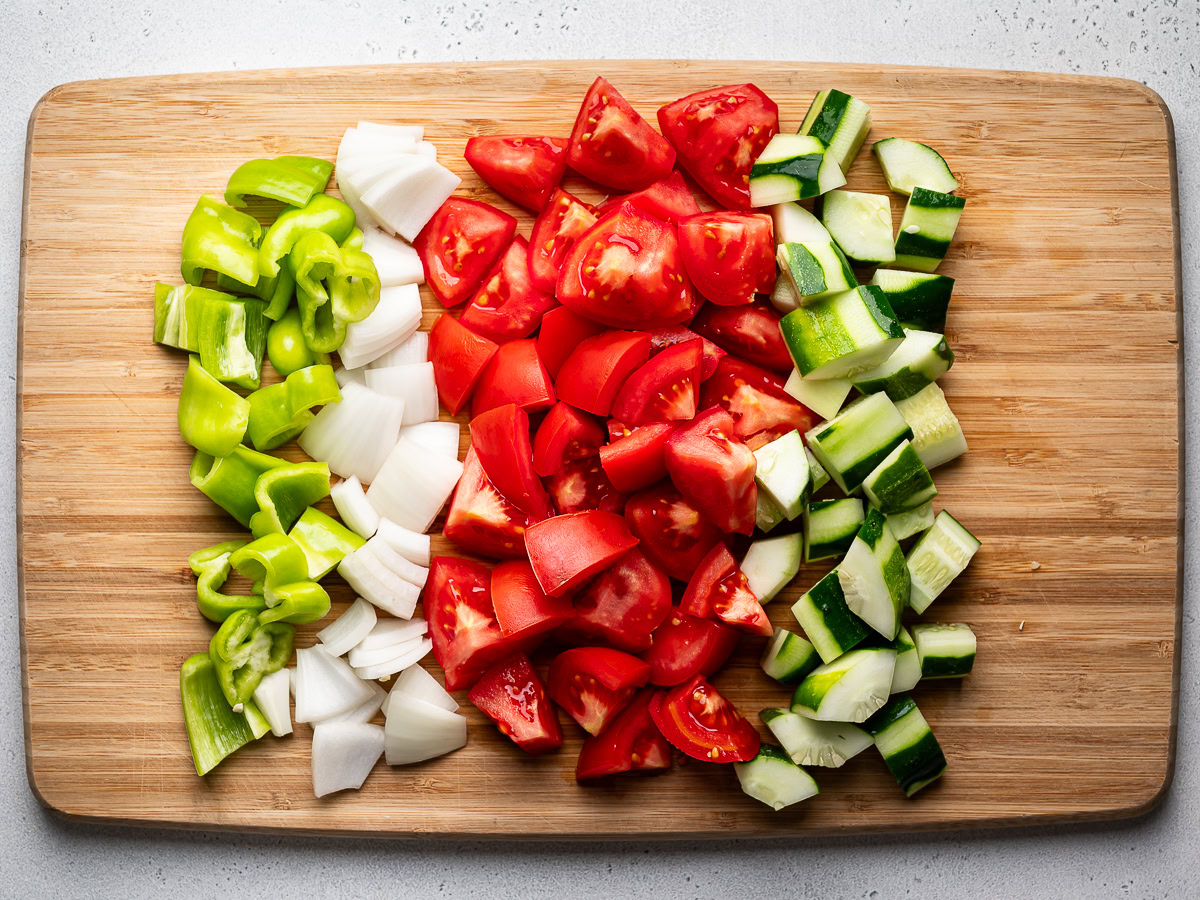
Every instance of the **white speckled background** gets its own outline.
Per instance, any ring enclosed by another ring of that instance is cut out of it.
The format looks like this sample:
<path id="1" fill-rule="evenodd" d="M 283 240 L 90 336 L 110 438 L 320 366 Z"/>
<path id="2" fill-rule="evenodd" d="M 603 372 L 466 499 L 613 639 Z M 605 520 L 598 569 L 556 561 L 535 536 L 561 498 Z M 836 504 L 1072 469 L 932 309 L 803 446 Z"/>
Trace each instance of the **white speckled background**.
<path id="1" fill-rule="evenodd" d="M 722 898 L 726 897 L 899 898 L 1193 898 L 1200 895 L 1200 821 L 1194 804 L 1200 785 L 1200 684 L 1193 645 L 1200 636 L 1191 604 L 1197 584 L 1189 564 L 1183 670 L 1177 771 L 1173 787 L 1160 809 L 1133 823 L 960 835 L 862 838 L 813 842 L 519 844 L 371 842 L 149 831 L 62 823 L 41 809 L 27 787 L 22 748 L 14 535 L 14 402 L 18 254 L 25 122 L 37 99 L 55 84 L 79 79 L 225 69 L 425 61 L 533 58 L 745 58 L 922 64 L 1104 74 L 1142 80 L 1166 98 L 1176 126 L 1183 231 L 1184 297 L 1198 287 L 1200 233 L 1200 4 L 1195 0 L 1015 0 L 860 0 L 856 2 L 659 0 L 587 2 L 370 2 L 363 0 L 70 2 L 0 1 L 0 473 L 0 578 L 11 587 L 0 623 L 0 898 L 285 897 L 589 897 Z M 1196 391 L 1198 320 L 1193 310 L 1185 318 L 1188 392 Z M 1196 450 L 1188 456 L 1189 484 L 1200 484 Z M 1195 486 L 1188 495 L 1188 517 L 1194 524 Z M 1200 431 L 1189 426 L 1188 444 L 1200 446 Z M 1196 549 L 1193 531 L 1187 543 L 1189 561 Z"/>

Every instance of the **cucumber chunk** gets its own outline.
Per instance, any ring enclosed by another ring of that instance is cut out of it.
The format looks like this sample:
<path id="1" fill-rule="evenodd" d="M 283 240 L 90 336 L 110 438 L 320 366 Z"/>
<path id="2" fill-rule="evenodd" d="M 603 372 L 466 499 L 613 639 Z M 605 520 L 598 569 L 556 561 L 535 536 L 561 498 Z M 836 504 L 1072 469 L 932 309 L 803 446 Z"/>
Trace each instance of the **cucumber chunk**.
<path id="1" fill-rule="evenodd" d="M 768 494 L 789 521 L 796 519 L 804 511 L 810 484 L 810 472 L 803 441 L 798 431 L 794 430 L 753 451 L 757 462 L 756 479 L 759 490 Z"/>
<path id="2" fill-rule="evenodd" d="M 815 215 L 795 201 L 773 205 L 770 211 L 773 222 L 774 239 L 776 244 L 818 242 L 828 242 L 833 240 L 827 229 Z"/>
<path id="3" fill-rule="evenodd" d="M 964 198 L 915 186 L 906 206 L 895 243 L 895 265 L 924 272 L 933 272 L 944 258 L 955 233 L 965 202 Z"/>
<path id="4" fill-rule="evenodd" d="M 904 555 L 898 543 L 886 526 L 883 514 L 872 508 L 837 570 L 846 603 L 850 610 L 890 642 L 899 634 L 902 614 L 910 595 L 910 578 Z"/>
<path id="5" fill-rule="evenodd" d="M 890 691 L 893 695 L 911 690 L 921 679 L 922 675 L 920 659 L 913 636 L 906 627 L 902 626 L 895 640 L 885 641 L 877 635 L 867 642 L 866 646 L 879 646 L 895 650 L 897 654 L 896 662 Z"/>
<path id="6" fill-rule="evenodd" d="M 740 567 L 747 580 L 749 588 L 763 605 L 771 601 L 798 573 L 803 555 L 803 535 L 799 532 L 752 542 L 743 559 Z"/>
<path id="7" fill-rule="evenodd" d="M 920 665 L 921 677 L 929 679 L 963 678 L 972 671 L 977 645 L 976 637 L 970 626 L 962 623 L 948 624 L 915 624 L 912 633 Z"/>
<path id="8" fill-rule="evenodd" d="M 796 684 L 822 662 L 812 644 L 798 635 L 785 629 L 776 627 L 773 638 L 768 643 L 760 660 L 761 667 L 768 676 L 783 684 Z"/>
<path id="9" fill-rule="evenodd" d="M 766 492 L 759 491 L 756 497 L 756 527 L 765 534 L 770 532 L 784 520 L 784 515 L 782 511 Z"/>
<path id="10" fill-rule="evenodd" d="M 902 441 L 913 438 L 913 432 L 895 404 L 883 393 L 869 395 L 849 405 L 837 416 L 816 426 L 805 435 L 806 444 L 842 491 L 849 494 L 859 487 L 866 478 Z"/>
<path id="11" fill-rule="evenodd" d="M 796 295 L 788 275 L 781 272 L 778 276 L 770 297 L 770 302 L 781 314 L 785 314 L 801 306 L 800 300 Z"/>
<path id="12" fill-rule="evenodd" d="M 916 704 L 908 694 L 898 694 L 867 721 L 864 728 L 874 736 L 875 744 L 892 774 L 909 797 L 942 775 L 948 766 L 941 748 Z"/>
<path id="13" fill-rule="evenodd" d="M 814 494 L 831 481 L 830 476 L 823 466 L 806 446 L 806 455 L 808 459 L 810 467 L 810 476 L 812 485 L 810 493 Z"/>
<path id="14" fill-rule="evenodd" d="M 797 368 L 804 378 L 825 379 L 849 377 L 881 365 L 903 340 L 904 334 L 880 288 L 873 286 L 861 286 L 835 294 L 808 306 L 803 306 L 785 315 L 780 322 L 781 332 Z"/>
<path id="15" fill-rule="evenodd" d="M 826 89 L 817 93 L 808 110 L 799 130 L 799 134 L 816 136 L 828 145 L 827 153 L 832 155 L 843 173 L 847 172 L 865 140 L 871 126 L 871 110 L 866 103 L 836 89 Z"/>
<path id="16" fill-rule="evenodd" d="M 794 763 L 786 753 L 776 746 L 763 743 L 755 758 L 747 762 L 734 763 L 733 767 L 744 793 L 778 811 L 786 807 L 802 801 L 819 793 L 819 788 L 815 780 L 803 769 Z"/>
<path id="17" fill-rule="evenodd" d="M 871 266 L 894 262 L 896 254 L 893 236 L 890 198 L 885 195 L 839 190 L 834 190 L 825 195 L 821 202 L 821 221 L 847 258 L 860 265 Z"/>
<path id="18" fill-rule="evenodd" d="M 929 146 L 916 142 L 898 138 L 888 138 L 876 142 L 872 148 L 882 168 L 890 189 L 900 194 L 909 195 L 918 186 L 949 193 L 960 187 L 944 158 Z"/>
<path id="19" fill-rule="evenodd" d="M 795 690 L 791 708 L 793 712 L 823 721 L 863 723 L 887 702 L 894 670 L 896 654 L 894 650 L 883 648 L 862 648 L 849 651 L 830 663 L 822 665 L 808 674 Z"/>
<path id="20" fill-rule="evenodd" d="M 897 318 L 906 329 L 913 328 L 940 333 L 944 332 L 947 312 L 954 283 L 953 277 L 931 273 L 908 272 L 896 269 L 876 269 L 870 284 L 881 287 L 887 297 Z"/>
<path id="21" fill-rule="evenodd" d="M 915 394 L 947 372 L 954 363 L 954 355 L 942 334 L 915 330 L 906 330 L 905 339 L 886 361 L 875 369 L 855 375 L 852 380 L 855 387 L 863 394 L 883 391 L 894 401 L 902 400 Z"/>
<path id="22" fill-rule="evenodd" d="M 916 394 L 895 403 L 895 408 L 911 430 L 910 438 L 913 446 L 927 468 L 931 470 L 965 453 L 968 448 L 960 423 L 951 410 L 940 387 L 932 382 Z"/>
<path id="23" fill-rule="evenodd" d="M 933 526 L 935 518 L 931 501 L 918 508 L 901 513 L 886 516 L 887 525 L 898 541 L 902 541 Z"/>
<path id="24" fill-rule="evenodd" d="M 906 564 L 910 579 L 909 604 L 917 613 L 923 613 L 929 606 L 967 566 L 981 545 L 978 539 L 964 527 L 946 510 L 941 510 L 933 525 L 917 542 L 909 552 Z"/>
<path id="25" fill-rule="evenodd" d="M 824 663 L 830 663 L 856 646 L 869 636 L 870 630 L 847 607 L 838 576 L 835 569 L 829 573 L 800 598 L 792 607 L 793 614 Z"/>
<path id="26" fill-rule="evenodd" d="M 826 144 L 818 138 L 804 135 L 776 134 L 765 147 L 752 165 L 749 184 L 751 205 L 755 207 L 770 206 L 817 196 L 845 184 L 845 178 L 834 156 L 826 153 Z"/>
<path id="27" fill-rule="evenodd" d="M 793 712 L 786 708 L 771 708 L 760 711 L 760 718 L 796 764 L 836 768 L 843 766 L 847 761 L 874 744 L 874 738 L 863 728 L 855 724 L 819 721 Z"/>
<path id="28" fill-rule="evenodd" d="M 898 514 L 917 508 L 931 501 L 938 493 L 930 474 L 909 441 L 903 441 L 867 476 L 862 485 L 864 493 L 870 504 L 885 515 Z"/>
<path id="29" fill-rule="evenodd" d="M 822 380 L 802 378 L 797 369 L 793 371 L 785 385 L 784 390 L 805 406 L 825 419 L 832 419 L 840 410 L 853 385 L 849 379 L 826 379 Z"/>
<path id="30" fill-rule="evenodd" d="M 793 292 L 802 306 L 807 306 L 827 297 L 856 287 L 858 283 L 845 256 L 833 241 L 819 242 L 814 242 L 778 244 L 776 257 L 780 269 L 788 278 Z"/>
<path id="31" fill-rule="evenodd" d="M 808 504 L 803 517 L 805 548 L 805 562 L 811 562 L 838 556 L 848 550 L 865 518 L 862 500 L 858 498 L 841 498 L 831 500 L 815 501 Z"/>

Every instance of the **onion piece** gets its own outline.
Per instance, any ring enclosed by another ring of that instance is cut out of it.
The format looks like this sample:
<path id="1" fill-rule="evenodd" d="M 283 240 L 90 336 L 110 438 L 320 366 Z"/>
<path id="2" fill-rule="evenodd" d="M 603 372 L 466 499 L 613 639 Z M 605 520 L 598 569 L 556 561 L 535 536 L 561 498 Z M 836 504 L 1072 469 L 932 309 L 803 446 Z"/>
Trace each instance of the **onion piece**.
<path id="1" fill-rule="evenodd" d="M 319 724 L 324 724 L 330 722 L 353 722 L 366 723 L 370 721 L 381 708 L 389 693 L 373 681 L 367 682 L 373 693 L 370 698 L 359 706 L 338 715 L 322 720 Z"/>
<path id="2" fill-rule="evenodd" d="M 366 499 L 365 491 L 357 476 L 352 475 L 331 487 L 330 496 L 335 507 L 344 524 L 361 537 L 370 538 L 376 533 L 381 521 L 379 515 Z"/>
<path id="3" fill-rule="evenodd" d="M 410 530 L 426 532 L 448 499 L 463 472 L 463 463 L 434 452 L 407 438 L 400 438 L 371 483 L 367 495 L 373 507 L 383 516 Z"/>
<path id="4" fill-rule="evenodd" d="M 295 718 L 297 722 L 316 722 L 357 707 L 372 696 L 371 690 L 357 676 L 352 668 L 341 658 L 329 655 L 321 645 L 297 650 L 297 678 Z"/>
<path id="5" fill-rule="evenodd" d="M 353 166 L 356 161 L 382 157 L 415 154 L 423 138 L 410 134 L 385 133 L 372 129 L 363 129 L 359 127 L 351 127 L 346 129 L 339 143 L 336 163 L 340 184 L 342 170 Z"/>
<path id="6" fill-rule="evenodd" d="M 287 669 L 289 681 L 289 690 L 292 697 L 294 698 L 296 689 L 296 669 L 294 666 Z"/>
<path id="7" fill-rule="evenodd" d="M 345 388 L 347 383 L 354 383 L 365 386 L 365 372 L 360 369 L 349 369 L 343 366 L 339 366 L 334 372 L 335 378 L 340 388 Z"/>
<path id="8" fill-rule="evenodd" d="M 411 284 L 421 284 L 425 281 L 423 267 L 420 257 L 411 245 L 377 228 L 364 229 L 363 242 L 363 249 L 373 260 L 379 275 L 381 288 Z"/>
<path id="9" fill-rule="evenodd" d="M 432 639 L 425 638 L 421 640 L 417 646 L 408 649 L 406 653 L 393 659 L 364 667 L 355 668 L 354 672 L 361 678 L 365 680 L 374 680 L 387 677 L 402 671 L 418 662 L 432 650 Z M 401 646 L 408 648 L 408 644 Z"/>
<path id="10" fill-rule="evenodd" d="M 424 636 L 428 630 L 427 621 L 418 618 L 409 620 L 391 618 L 380 619 L 370 633 L 357 645 L 357 649 L 372 650 L 382 647 L 395 646 Z"/>
<path id="11" fill-rule="evenodd" d="M 355 647 L 349 653 L 347 660 L 352 667 L 357 669 L 396 659 L 409 654 L 419 646 L 425 638 L 425 634 L 419 634 L 406 641 L 397 644 L 370 649 Z"/>
<path id="12" fill-rule="evenodd" d="M 374 606 L 362 598 L 357 598 L 344 613 L 328 626 L 316 634 L 327 653 L 333 656 L 343 656 L 359 643 L 377 625 L 377 618 Z"/>
<path id="13" fill-rule="evenodd" d="M 399 694 L 405 694 L 452 712 L 458 711 L 459 705 L 436 679 L 436 678 L 420 665 L 414 665 L 404 670 L 396 679 L 381 708 L 386 718 L 392 698 Z"/>
<path id="14" fill-rule="evenodd" d="M 423 140 L 417 144 L 414 152 L 419 155 L 425 156 L 433 160 L 437 160 L 437 147 L 431 142 Z"/>
<path id="15" fill-rule="evenodd" d="M 429 572 L 428 568 L 415 564 L 394 549 L 385 541 L 375 537 L 368 541 L 358 552 L 365 551 L 373 555 L 393 573 L 420 588 L 424 588 Z"/>
<path id="16" fill-rule="evenodd" d="M 461 435 L 461 426 L 456 422 L 431 421 L 401 427 L 400 437 L 407 437 L 431 450 L 441 453 L 458 460 Z"/>
<path id="17" fill-rule="evenodd" d="M 402 365 L 421 363 L 429 361 L 429 332 L 417 331 L 409 339 L 390 351 L 368 364 L 368 368 L 384 368 Z"/>
<path id="18" fill-rule="evenodd" d="M 392 696 L 385 731 L 385 755 L 388 765 L 402 765 L 418 762 L 447 754 L 465 745 L 467 741 L 467 721 L 465 717 L 407 694 Z"/>
<path id="19" fill-rule="evenodd" d="M 292 733 L 289 690 L 290 678 L 288 669 L 280 669 L 263 677 L 253 694 L 253 700 L 269 724 L 273 735 L 281 737 Z"/>
<path id="20" fill-rule="evenodd" d="M 379 393 L 400 399 L 404 404 L 403 426 L 435 421 L 438 417 L 438 397 L 432 361 L 384 368 L 380 367 L 365 369 L 366 386 Z"/>
<path id="21" fill-rule="evenodd" d="M 342 402 L 325 405 L 301 434 L 298 441 L 301 448 L 315 460 L 327 462 L 332 472 L 344 477 L 356 476 L 363 482 L 372 482 L 396 444 L 403 419 L 403 402 L 398 398 L 382 395 L 349 380 L 342 388 Z"/>
<path id="22" fill-rule="evenodd" d="M 397 158 L 397 166 L 361 193 L 360 201 L 385 228 L 411 242 L 461 183 L 461 178 L 425 155 L 414 154 Z"/>
<path id="23" fill-rule="evenodd" d="M 407 619 L 412 616 L 420 595 L 420 588 L 389 570 L 375 555 L 360 549 L 343 558 L 338 567 L 339 574 L 364 598 L 373 604 L 400 618 Z"/>
<path id="24" fill-rule="evenodd" d="M 391 135 L 410 138 L 415 141 L 422 141 L 424 137 L 424 125 L 398 125 L 383 123 L 377 123 L 369 121 L 358 121 L 356 126 L 359 131 L 369 134 Z"/>
<path id="25" fill-rule="evenodd" d="M 386 743 L 385 732 L 381 726 L 357 722 L 324 722 L 314 728 L 311 757 L 313 789 L 318 798 L 345 789 L 359 789 L 382 754 Z"/>
<path id="26" fill-rule="evenodd" d="M 416 284 L 381 288 L 378 304 L 367 318 L 347 325 L 345 339 L 337 352 L 344 368 L 357 369 L 402 343 L 416 331 L 420 323 L 422 311 L 419 290 Z"/>
<path id="27" fill-rule="evenodd" d="M 426 534 L 415 532 L 398 525 L 387 519 L 380 519 L 376 535 L 394 551 L 418 566 L 429 567 L 431 559 L 431 538 Z"/>

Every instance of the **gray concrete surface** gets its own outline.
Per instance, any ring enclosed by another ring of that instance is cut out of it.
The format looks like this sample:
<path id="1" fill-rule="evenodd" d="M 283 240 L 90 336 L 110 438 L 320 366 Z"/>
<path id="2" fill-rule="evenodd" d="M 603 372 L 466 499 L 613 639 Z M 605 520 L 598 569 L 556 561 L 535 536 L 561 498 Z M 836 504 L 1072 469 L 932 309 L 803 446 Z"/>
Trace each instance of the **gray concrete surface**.
<path id="1" fill-rule="evenodd" d="M 655 0 L 651 2 L 372 2 L 150 0 L 102 3 L 0 0 L 0 473 L 0 575 L 4 584 L 15 585 L 13 466 L 17 271 L 25 122 L 36 100 L 55 84 L 78 79 L 238 68 L 513 58 L 747 58 L 972 66 L 1113 75 L 1144 81 L 1167 99 L 1176 125 L 1183 227 L 1184 295 L 1200 286 L 1197 254 L 1200 237 L 1200 7 L 1195 0 L 1013 0 L 860 0 L 844 3 Z M 637 842 L 595 845 L 370 842 L 148 831 L 64 824 L 41 810 L 27 787 L 23 760 L 16 601 L 11 591 L 0 624 L 0 898 L 257 896 L 408 897 L 619 897 L 695 898 L 757 896 L 840 898 L 1183 898 L 1200 896 L 1200 820 L 1193 804 L 1200 787 L 1200 686 L 1194 649 L 1200 630 L 1191 611 L 1185 611 L 1185 658 L 1175 785 L 1158 811 L 1134 823 L 1031 831 L 798 842 L 754 841 L 692 845 Z M 1186 317 L 1188 389 L 1196 396 L 1198 319 L 1193 308 Z M 1189 458 L 1188 518 L 1194 523 L 1198 455 Z M 1186 596 L 1195 594 L 1195 567 L 1189 567 Z M 1200 433 L 1189 426 L 1189 445 L 1200 447 Z M 1188 538 L 1188 558 L 1196 551 L 1194 526 Z"/>

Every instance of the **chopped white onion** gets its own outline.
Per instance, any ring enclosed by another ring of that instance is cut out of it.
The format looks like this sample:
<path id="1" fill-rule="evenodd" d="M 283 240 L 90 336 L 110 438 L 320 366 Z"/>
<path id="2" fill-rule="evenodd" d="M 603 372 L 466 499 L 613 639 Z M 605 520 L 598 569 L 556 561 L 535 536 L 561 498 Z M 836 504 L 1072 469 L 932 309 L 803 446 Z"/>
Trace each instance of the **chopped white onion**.
<path id="1" fill-rule="evenodd" d="M 349 369 L 343 366 L 339 366 L 334 372 L 335 378 L 340 388 L 345 388 L 347 383 L 354 383 L 365 386 L 365 372 L 360 369 Z"/>
<path id="2" fill-rule="evenodd" d="M 358 121 L 357 128 L 360 132 L 387 135 L 392 135 L 398 137 L 406 137 L 416 141 L 422 141 L 424 137 L 424 125 L 398 125 L 365 121 Z"/>
<path id="3" fill-rule="evenodd" d="M 361 537 L 369 538 L 375 534 L 380 524 L 380 517 L 366 498 L 365 491 L 357 476 L 352 475 L 331 487 L 330 497 L 344 524 Z"/>
<path id="4" fill-rule="evenodd" d="M 384 368 L 378 367 L 365 369 L 366 386 L 379 393 L 402 400 L 404 405 L 403 426 L 433 421 L 438 418 L 438 396 L 432 361 Z"/>
<path id="5" fill-rule="evenodd" d="M 365 551 L 373 555 L 392 572 L 420 588 L 424 587 L 428 577 L 429 569 L 414 563 L 395 550 L 385 540 L 375 537 L 368 541 L 364 547 L 357 552 Z"/>
<path id="6" fill-rule="evenodd" d="M 419 634 L 402 643 L 371 649 L 364 649 L 360 647 L 353 648 L 349 653 L 347 660 L 352 667 L 357 669 L 392 660 L 409 654 L 419 646 L 425 638 L 425 634 Z"/>
<path id="7" fill-rule="evenodd" d="M 289 688 L 290 678 L 288 669 L 280 669 L 263 677 L 253 694 L 253 700 L 269 723 L 273 735 L 281 737 L 292 733 Z"/>
<path id="8" fill-rule="evenodd" d="M 360 159 L 370 159 L 388 155 L 415 154 L 422 138 L 411 134 L 386 133 L 373 129 L 364 129 L 360 127 L 352 127 L 346 129 L 339 144 L 336 162 L 340 181 L 340 171 Z"/>
<path id="9" fill-rule="evenodd" d="M 366 723 L 370 721 L 381 708 L 389 693 L 372 680 L 369 685 L 372 689 L 372 694 L 370 698 L 359 706 L 340 714 L 321 721 L 320 725 L 329 722 L 355 722 Z"/>
<path id="10" fill-rule="evenodd" d="M 373 554 L 360 549 L 343 558 L 338 567 L 338 572 L 361 596 L 380 608 L 400 618 L 408 619 L 412 616 L 420 595 L 420 588 L 391 571 Z"/>
<path id="11" fill-rule="evenodd" d="M 407 694 L 392 696 L 385 728 L 385 754 L 388 765 L 400 765 L 418 762 L 446 754 L 464 746 L 467 740 L 467 721 L 465 717 Z"/>
<path id="12" fill-rule="evenodd" d="M 363 242 L 363 250 L 372 258 L 379 275 L 381 288 L 410 284 L 420 284 L 424 282 L 424 272 L 421 260 L 415 249 L 409 244 L 377 228 L 364 229 Z"/>
<path id="13" fill-rule="evenodd" d="M 347 789 L 359 789 L 383 752 L 386 742 L 384 730 L 381 726 L 356 722 L 328 722 L 317 725 L 314 730 L 311 756 L 313 787 L 316 798 Z"/>
<path id="14" fill-rule="evenodd" d="M 429 360 L 429 333 L 424 331 L 417 331 L 409 339 L 390 351 L 384 354 L 369 364 L 367 368 L 384 368 L 425 362 Z"/>
<path id="15" fill-rule="evenodd" d="M 376 535 L 390 548 L 416 565 L 428 567 L 431 559 L 431 540 L 429 535 L 412 531 L 402 527 L 387 519 L 380 519 Z"/>
<path id="16" fill-rule="evenodd" d="M 367 666 L 355 668 L 354 672 L 361 678 L 365 680 L 373 680 L 387 677 L 402 671 L 418 662 L 432 650 L 432 640 L 427 638 L 421 640 L 417 646 L 408 649 L 406 653 L 390 660 Z"/>
<path id="17" fill-rule="evenodd" d="M 436 678 L 420 665 L 414 665 L 404 670 L 396 679 L 381 708 L 386 718 L 393 696 L 400 694 L 405 694 L 452 712 L 458 711 L 459 705 L 436 679 Z"/>
<path id="18" fill-rule="evenodd" d="M 321 646 L 297 649 L 297 678 L 295 719 L 299 722 L 316 722 L 357 707 L 372 696 L 372 692 L 343 659 L 329 655 Z"/>
<path id="19" fill-rule="evenodd" d="M 407 438 L 400 438 L 370 484 L 367 495 L 373 507 L 383 516 L 410 530 L 423 532 L 427 531 L 453 491 L 463 471 L 463 463 L 434 452 Z"/>
<path id="20" fill-rule="evenodd" d="M 437 159 L 437 147 L 431 142 L 423 140 L 416 145 L 415 152 L 419 155 L 425 156 L 435 160 Z"/>
<path id="21" fill-rule="evenodd" d="M 431 421 L 401 427 L 400 437 L 407 437 L 431 450 L 442 453 L 456 460 L 459 456 L 459 449 L 461 434 L 461 426 L 456 422 Z"/>
<path id="22" fill-rule="evenodd" d="M 360 649 L 372 650 L 384 647 L 391 647 L 424 636 L 428 630 L 427 621 L 418 618 L 407 620 L 390 618 L 380 619 L 370 633 L 356 646 Z"/>
<path id="23" fill-rule="evenodd" d="M 359 643 L 373 629 L 377 622 L 375 607 L 362 598 L 357 598 L 345 612 L 332 623 L 320 631 L 317 636 L 328 653 L 333 656 L 342 656 Z"/>
<path id="24" fill-rule="evenodd" d="M 369 316 L 361 321 L 348 324 L 344 341 L 338 352 L 344 368 L 357 369 L 402 343 L 415 332 L 420 323 L 422 311 L 419 290 L 416 283 L 382 288 L 378 304 Z"/>
<path id="25" fill-rule="evenodd" d="M 427 156 L 414 153 L 407 156 L 397 157 L 397 165 L 386 175 L 378 179 L 361 193 L 360 201 L 385 228 L 412 242 L 432 216 L 451 195 L 461 182 L 459 177 Z"/>
<path id="26" fill-rule="evenodd" d="M 332 472 L 344 477 L 354 475 L 364 482 L 372 482 L 396 443 L 403 418 L 403 403 L 400 399 L 380 394 L 350 380 L 342 388 L 342 402 L 324 405 L 299 437 L 298 444 L 314 460 L 327 462 Z"/>
<path id="27" fill-rule="evenodd" d="M 289 690 L 292 697 L 294 698 L 296 690 L 296 669 L 294 666 L 287 669 L 289 681 Z"/>

